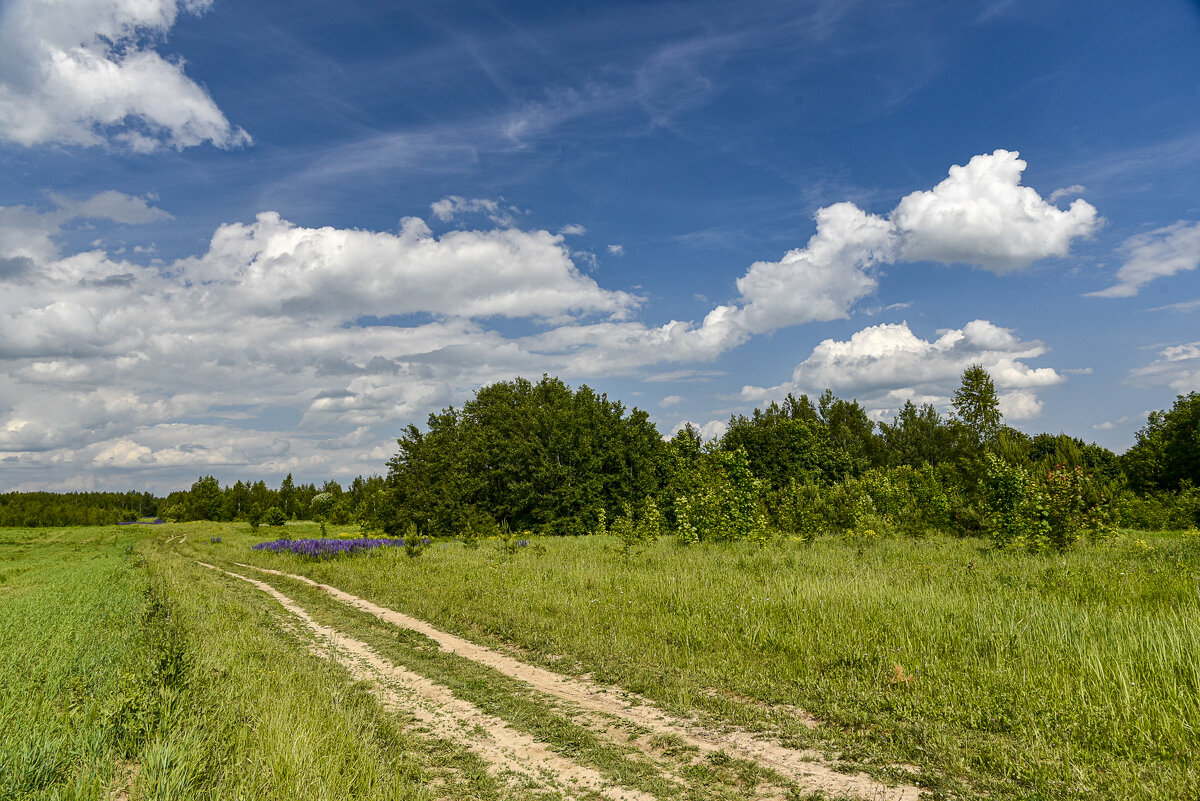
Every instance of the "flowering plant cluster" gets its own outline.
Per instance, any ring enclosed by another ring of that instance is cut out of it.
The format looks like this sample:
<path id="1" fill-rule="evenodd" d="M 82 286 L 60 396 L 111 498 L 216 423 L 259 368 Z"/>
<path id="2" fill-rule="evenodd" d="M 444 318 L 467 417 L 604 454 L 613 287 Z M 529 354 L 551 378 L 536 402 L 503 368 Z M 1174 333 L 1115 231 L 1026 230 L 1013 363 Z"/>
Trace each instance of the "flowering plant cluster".
<path id="1" fill-rule="evenodd" d="M 254 550 L 278 553 L 285 551 L 298 555 L 314 558 L 327 558 L 371 550 L 381 547 L 405 547 L 405 540 L 400 538 L 363 538 L 350 539 L 314 538 L 289 540 L 285 539 L 259 543 L 253 546 Z M 429 538 L 423 538 L 423 544 L 429 544 Z"/>

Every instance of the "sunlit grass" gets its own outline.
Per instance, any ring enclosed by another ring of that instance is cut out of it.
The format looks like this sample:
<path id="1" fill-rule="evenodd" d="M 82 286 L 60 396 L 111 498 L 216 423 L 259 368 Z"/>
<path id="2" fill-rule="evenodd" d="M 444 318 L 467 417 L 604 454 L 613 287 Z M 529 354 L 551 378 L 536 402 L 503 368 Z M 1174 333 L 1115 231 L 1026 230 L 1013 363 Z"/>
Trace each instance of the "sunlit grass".
<path id="1" fill-rule="evenodd" d="M 615 542 L 592 538 L 548 540 L 508 559 L 487 545 L 474 552 L 454 543 L 435 546 L 415 562 L 392 551 L 316 564 L 284 555 L 250 554 L 248 538 L 236 533 L 214 552 L 307 575 L 477 639 L 510 644 L 547 663 L 644 693 L 675 709 L 701 708 L 722 718 L 781 731 L 800 743 L 825 745 L 869 762 L 918 763 L 933 784 L 951 788 L 959 775 L 978 790 L 1013 797 L 1179 798 L 1200 789 L 1193 753 L 1200 751 L 1200 542 L 1184 535 L 1129 535 L 1053 557 L 994 551 L 977 541 L 955 539 L 791 542 L 759 551 L 741 545 L 683 548 L 664 541 L 631 562 L 617 555 Z M 779 705 L 799 706 L 827 723 L 813 734 Z M 729 699 L 756 699 L 761 706 Z"/>
<path id="2" fill-rule="evenodd" d="M 409 722 L 387 713 L 339 667 L 308 652 L 308 645 L 292 633 L 294 622 L 272 601 L 253 589 L 228 582 L 154 543 L 171 534 L 121 528 L 0 530 L 0 759 L 0 798 L 108 799 L 123 793 L 130 799 L 427 799 L 444 796 L 496 798 L 499 790 L 482 765 L 459 745 L 431 740 L 406 731 Z M 172 529 L 198 535 L 200 526 Z"/>
<path id="3" fill-rule="evenodd" d="M 1199 796 L 1200 712 L 1200 537 L 1132 532 L 1058 556 L 997 552 L 977 541 L 948 539 L 781 542 L 759 551 L 745 545 L 681 548 L 665 540 L 629 560 L 606 538 L 536 540 L 513 555 L 486 541 L 476 550 L 437 541 L 416 559 L 393 547 L 321 561 L 250 550 L 279 531 L 251 533 L 243 523 L 154 526 L 0 531 L 0 798 L 107 798 L 124 789 L 131 798 L 354 798 L 500 797 L 504 793 L 462 746 L 418 737 L 336 666 L 311 654 L 292 618 L 259 591 L 196 566 L 190 556 L 224 564 L 247 562 L 302 573 L 557 669 L 634 689 L 679 712 L 699 710 L 710 724 L 735 723 L 777 734 L 797 745 L 828 750 L 886 776 L 919 765 L 918 780 L 938 793 L 998 798 L 1183 798 Z M 426 668 L 529 731 L 555 728 L 511 682 L 485 689 L 486 676 L 431 654 Z M 386 652 L 386 632 L 326 604 L 315 612 L 357 628 Z M 314 536 L 317 524 L 288 524 L 292 537 Z M 601 748 L 588 758 L 599 765 L 612 758 Z M 799 709 L 823 722 L 810 731 Z M 330 526 L 329 536 L 358 533 Z"/>

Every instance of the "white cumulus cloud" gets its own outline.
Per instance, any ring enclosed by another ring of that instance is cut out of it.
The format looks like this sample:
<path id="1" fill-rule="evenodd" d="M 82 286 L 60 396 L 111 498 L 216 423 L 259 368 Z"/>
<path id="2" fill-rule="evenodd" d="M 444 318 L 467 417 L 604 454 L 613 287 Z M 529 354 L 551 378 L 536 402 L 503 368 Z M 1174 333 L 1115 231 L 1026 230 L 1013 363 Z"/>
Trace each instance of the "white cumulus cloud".
<path id="1" fill-rule="evenodd" d="M 892 261 L 896 243 L 895 231 L 887 220 L 864 212 L 850 203 L 840 203 L 821 209 L 816 214 L 817 230 L 805 247 L 790 251 L 778 262 L 756 262 L 737 283 L 742 303 L 741 318 L 748 330 L 758 333 L 798 323 L 845 318 L 850 307 L 859 299 L 875 289 L 877 282 L 866 270 L 874 264 Z"/>
<path id="2" fill-rule="evenodd" d="M 763 333 L 790 325 L 846 318 L 857 301 L 875 291 L 879 267 L 900 262 L 934 261 L 946 264 L 964 263 L 1002 274 L 1019 270 L 1042 258 L 1067 256 L 1072 241 L 1091 234 L 1100 222 L 1095 207 L 1078 198 L 1065 211 L 1042 199 L 1034 189 L 1020 185 L 1026 165 L 1015 151 L 998 150 L 974 157 L 964 166 L 951 166 L 948 177 L 931 190 L 907 194 L 887 216 L 871 214 L 846 201 L 816 211 L 816 232 L 804 247 L 791 250 L 778 262 L 758 261 L 736 282 L 740 295 L 720 318 L 729 346 L 740 343 L 745 335 Z M 742 330 L 737 337 L 728 332 L 736 327 Z"/>
<path id="3" fill-rule="evenodd" d="M 902 199 L 890 216 L 902 240 L 899 255 L 904 260 L 972 264 L 997 273 L 1013 272 L 1043 258 L 1067 256 L 1072 240 L 1091 234 L 1097 225 L 1097 210 L 1083 199 L 1075 199 L 1065 211 L 1042 199 L 1034 189 L 1020 184 L 1026 164 L 1015 151 L 998 150 L 991 154 L 974 156 L 965 166 L 951 166 L 948 177 L 931 190 L 914 192 Z"/>
<path id="4" fill-rule="evenodd" d="M 1038 341 L 1022 341 L 1014 332 L 985 320 L 973 320 L 960 329 L 944 330 L 936 340 L 920 339 L 906 323 L 873 325 L 854 333 L 848 341 L 825 339 L 794 369 L 790 380 L 771 388 L 745 386 L 740 394 L 744 401 L 757 403 L 780 398 L 790 392 L 816 395 L 828 387 L 841 397 L 854 397 L 879 416 L 892 415 L 907 400 L 946 408 L 964 370 L 972 364 L 982 364 L 996 384 L 1002 410 L 1010 420 L 1026 419 L 1039 415 L 1042 406 L 1036 395 L 1037 389 L 1062 383 L 1065 379 L 1053 368 L 1028 366 L 1025 361 L 1043 355 L 1048 349 Z"/>
<path id="5" fill-rule="evenodd" d="M 438 239 L 420 218 L 405 218 L 397 234 L 347 229 L 300 227 L 269 212 L 260 214 L 252 224 L 225 224 L 214 233 L 207 254 L 178 263 L 177 270 L 215 294 L 228 294 L 227 301 L 257 314 L 333 314 L 345 317 L 419 313 L 476 318 L 493 316 L 557 318 L 572 312 L 625 313 L 638 302 L 630 294 L 604 290 L 577 270 L 559 235 L 507 228 L 484 231 L 450 231 Z M 218 287 L 237 290 L 221 293 Z"/>
<path id="6" fill-rule="evenodd" d="M 12 0 L 0 15 L 0 137 L 28 147 L 47 143 L 92 146 L 114 139 L 141 153 L 166 145 L 179 149 L 208 142 L 223 148 L 249 143 L 250 138 L 242 129 L 232 126 L 205 90 L 185 74 L 183 60 L 165 58 L 149 46 L 150 41 L 165 38 L 181 11 L 199 13 L 206 9 L 210 0 Z"/>

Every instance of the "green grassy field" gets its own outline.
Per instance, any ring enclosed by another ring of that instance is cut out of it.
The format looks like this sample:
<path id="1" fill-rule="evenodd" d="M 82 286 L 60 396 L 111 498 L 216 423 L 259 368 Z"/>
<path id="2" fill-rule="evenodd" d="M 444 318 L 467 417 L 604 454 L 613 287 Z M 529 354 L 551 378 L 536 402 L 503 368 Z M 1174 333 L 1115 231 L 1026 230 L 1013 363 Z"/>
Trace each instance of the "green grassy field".
<path id="1" fill-rule="evenodd" d="M 156 529 L 108 528 L 0 530 L 0 740 L 0 799 L 426 799 L 443 796 L 498 798 L 497 788 L 474 757 L 455 745 L 409 734 L 407 722 L 387 714 L 339 668 L 313 655 L 285 629 L 289 623 L 277 605 L 253 590 L 237 587 L 153 544 Z"/>
<path id="2" fill-rule="evenodd" d="M 978 541 L 955 539 L 785 542 L 757 551 L 744 545 L 682 548 L 664 540 L 629 561 L 605 537 L 536 541 L 508 557 L 492 542 L 470 551 L 457 543 L 436 543 L 415 560 L 395 548 L 321 563 L 249 550 L 272 533 L 238 524 L 183 524 L 142 529 L 53 529 L 0 531 L 0 679 L 9 691 L 0 703 L 0 796 L 103 798 L 126 786 L 135 798 L 490 798 L 504 794 L 469 753 L 449 742 L 421 736 L 381 707 L 339 668 L 315 657 L 289 632 L 286 613 L 262 594 L 197 567 L 194 558 L 229 567 L 240 561 L 305 575 L 542 665 L 642 693 L 676 713 L 698 712 L 707 725 L 747 727 L 840 757 L 842 766 L 919 783 L 934 797 L 1176 799 L 1200 795 L 1200 591 L 1200 537 L 1132 534 L 1052 557 L 994 551 Z M 316 618 L 357 636 L 513 724 L 607 771 L 627 756 L 571 727 L 519 686 L 429 649 L 293 580 L 258 575 L 304 605 Z M 675 792 L 633 766 L 621 780 L 662 798 Z M 701 782 L 685 797 L 737 797 L 736 781 L 708 788 Z M 291 524 L 291 536 L 316 536 L 316 525 Z"/>

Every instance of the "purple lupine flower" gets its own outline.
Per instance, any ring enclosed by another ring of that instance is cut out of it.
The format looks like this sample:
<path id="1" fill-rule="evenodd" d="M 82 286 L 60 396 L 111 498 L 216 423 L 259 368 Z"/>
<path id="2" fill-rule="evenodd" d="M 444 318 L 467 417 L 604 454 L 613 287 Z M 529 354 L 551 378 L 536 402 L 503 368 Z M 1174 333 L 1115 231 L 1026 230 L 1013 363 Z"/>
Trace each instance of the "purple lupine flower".
<path id="1" fill-rule="evenodd" d="M 404 539 L 375 538 L 334 539 L 330 538 L 308 538 L 310 539 L 281 540 L 259 543 L 253 546 L 254 550 L 275 552 L 287 551 L 300 556 L 320 559 L 372 550 L 381 547 L 404 547 Z"/>

